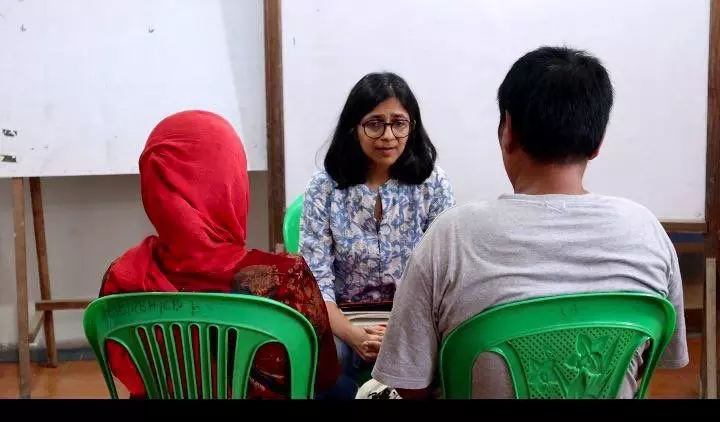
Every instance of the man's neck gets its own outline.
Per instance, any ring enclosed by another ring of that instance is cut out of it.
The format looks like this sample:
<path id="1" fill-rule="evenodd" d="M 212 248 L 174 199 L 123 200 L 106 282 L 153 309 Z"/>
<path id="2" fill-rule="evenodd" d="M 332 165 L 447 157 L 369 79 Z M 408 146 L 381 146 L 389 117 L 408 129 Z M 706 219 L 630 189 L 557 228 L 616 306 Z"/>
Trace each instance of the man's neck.
<path id="1" fill-rule="evenodd" d="M 534 195 L 549 195 L 553 194 L 572 195 L 580 195 L 588 193 L 583 186 L 583 180 L 585 165 L 535 165 L 527 167 L 520 171 L 513 184 L 515 193 L 519 194 Z"/>

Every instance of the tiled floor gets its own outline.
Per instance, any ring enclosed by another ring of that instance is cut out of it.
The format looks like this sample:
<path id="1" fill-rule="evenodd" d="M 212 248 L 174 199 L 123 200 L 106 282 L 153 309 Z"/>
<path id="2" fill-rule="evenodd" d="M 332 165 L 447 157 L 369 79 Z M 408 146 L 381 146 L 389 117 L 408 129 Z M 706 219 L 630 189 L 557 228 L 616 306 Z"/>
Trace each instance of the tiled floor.
<path id="1" fill-rule="evenodd" d="M 33 365 L 32 392 L 32 398 L 107 398 L 108 394 L 100 371 L 96 363 L 92 361 L 76 361 L 63 363 L 57 368 L 44 368 L 38 365 Z M 700 351 L 701 343 L 699 337 L 694 337 L 689 340 L 691 359 L 690 365 L 680 370 L 657 370 L 652 382 L 649 394 L 649 398 L 697 398 L 699 394 Z M 0 398 L 13 398 L 18 397 L 17 375 L 17 367 L 13 364 L 0 364 Z M 127 397 L 127 392 L 120 384 L 119 389 L 120 397 Z"/>

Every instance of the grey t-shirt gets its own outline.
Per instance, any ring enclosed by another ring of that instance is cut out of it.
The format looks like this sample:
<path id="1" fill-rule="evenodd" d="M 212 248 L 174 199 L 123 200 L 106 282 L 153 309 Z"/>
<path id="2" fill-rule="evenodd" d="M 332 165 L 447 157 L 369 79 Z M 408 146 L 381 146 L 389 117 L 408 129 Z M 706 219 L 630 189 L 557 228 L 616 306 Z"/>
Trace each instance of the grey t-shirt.
<path id="1" fill-rule="evenodd" d="M 593 194 L 577 195 L 514 195 L 502 195 L 498 200 L 458 206 L 443 213 L 436 219 L 412 254 L 398 287 L 383 344 L 372 374 L 375 379 L 394 388 L 421 389 L 428 387 L 435 378 L 441 341 L 462 322 L 492 306 L 536 297 L 574 293 L 618 291 L 658 293 L 673 302 L 677 315 L 676 331 L 660 363 L 661 367 L 678 368 L 688 364 L 682 284 L 676 252 L 665 231 L 655 216 L 645 208 L 629 200 Z M 480 356 L 474 367 L 473 397 L 514 397 L 505 363 L 496 355 L 488 353 Z M 636 352 L 619 397 L 632 397 L 636 389 L 637 368 L 641 365 L 641 354 Z"/>

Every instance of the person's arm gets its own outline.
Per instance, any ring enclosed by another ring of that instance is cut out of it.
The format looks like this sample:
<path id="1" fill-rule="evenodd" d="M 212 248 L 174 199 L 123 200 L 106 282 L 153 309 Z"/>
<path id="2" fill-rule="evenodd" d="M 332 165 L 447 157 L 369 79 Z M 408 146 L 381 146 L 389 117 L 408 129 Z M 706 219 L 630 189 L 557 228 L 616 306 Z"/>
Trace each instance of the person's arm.
<path id="1" fill-rule="evenodd" d="M 325 304 L 313 275 L 302 257 L 265 253 L 258 253 L 246 261 L 233 279 L 232 292 L 239 294 L 252 295 L 268 298 L 286 304 L 307 318 L 314 328 L 318 342 L 318 356 L 315 383 L 316 389 L 323 390 L 334 386 L 340 373 L 340 366 Z M 283 372 L 278 372 L 277 361 L 284 352 L 275 348 L 263 348 L 258 351 L 254 365 L 262 373 L 279 375 Z M 275 388 L 262 380 L 254 379 L 277 394 L 282 394 L 281 390 Z"/>
<path id="2" fill-rule="evenodd" d="M 335 302 L 335 277 L 333 269 L 334 257 L 333 240 L 330 225 L 329 212 L 332 190 L 333 188 L 328 180 L 320 175 L 316 175 L 310 181 L 304 197 L 303 210 L 300 225 L 299 253 L 304 259 L 314 276 L 322 295 L 324 301 Z"/>
<path id="3" fill-rule="evenodd" d="M 384 327 L 372 327 L 364 328 L 353 325 L 339 308 L 335 302 L 327 301 L 326 304 L 331 326 L 334 334 L 343 341 L 352 347 L 360 357 L 367 361 L 372 361 L 376 358 L 380 348 L 384 332 Z"/>
<path id="4" fill-rule="evenodd" d="M 428 214 L 427 222 L 424 231 L 426 231 L 436 218 L 447 209 L 454 207 L 456 203 L 452 186 L 444 170 L 438 167 L 436 170 L 436 177 L 431 186 L 432 192 Z"/>
<path id="5" fill-rule="evenodd" d="M 300 252 L 317 281 L 320 290 L 326 305 L 333 334 L 352 347 L 366 360 L 375 359 L 376 351 L 372 353 L 375 348 L 361 345 L 367 341 L 381 341 L 381 336 L 373 336 L 363 329 L 353 325 L 336 305 L 335 278 L 333 269 L 334 257 L 334 250 L 329 214 L 330 204 L 333 187 L 325 175 L 318 174 L 311 179 L 306 190 L 300 227 Z"/>
<path id="6" fill-rule="evenodd" d="M 318 288 L 311 270 L 301 258 L 302 264 L 302 272 L 306 275 L 300 279 L 303 285 L 299 287 L 296 291 L 305 293 L 298 295 L 301 297 L 305 296 L 306 292 L 311 292 L 310 299 L 306 305 L 310 311 L 306 315 L 316 328 L 318 337 L 318 344 L 319 348 L 316 377 L 316 389 L 323 390 L 331 387 L 335 384 L 340 373 L 340 368 L 331 326 L 322 295 Z"/>
<path id="7" fill-rule="evenodd" d="M 676 313 L 676 325 L 674 333 L 670 341 L 659 362 L 658 367 L 664 368 L 675 369 L 685 367 L 689 362 L 689 357 L 687 344 L 685 320 L 683 290 L 682 279 L 677 256 L 675 249 L 668 237 L 666 240 L 670 253 L 671 260 L 670 265 L 668 288 L 668 295 L 667 299 L 672 303 Z"/>
<path id="8" fill-rule="evenodd" d="M 434 268 L 443 268 L 445 264 L 434 261 L 443 257 L 433 254 L 435 239 L 442 231 L 435 225 L 428 232 L 411 255 L 395 295 L 393 307 L 380 352 L 372 373 L 373 378 L 382 383 L 397 390 L 401 397 L 406 398 L 424 399 L 430 396 L 437 365 L 439 338 L 434 313 Z"/>

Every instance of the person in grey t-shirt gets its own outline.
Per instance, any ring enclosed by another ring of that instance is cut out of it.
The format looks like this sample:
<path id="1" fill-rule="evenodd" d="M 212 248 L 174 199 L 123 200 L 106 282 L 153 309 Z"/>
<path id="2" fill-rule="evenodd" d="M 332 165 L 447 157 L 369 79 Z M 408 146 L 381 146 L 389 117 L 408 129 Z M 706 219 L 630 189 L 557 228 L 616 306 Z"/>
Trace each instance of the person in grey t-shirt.
<path id="1" fill-rule="evenodd" d="M 513 65 L 498 91 L 500 121 L 498 133 L 504 165 L 515 192 L 494 200 L 457 206 L 440 214 L 413 252 L 398 287 L 389 323 L 373 373 L 374 380 L 397 390 L 402 398 L 428 398 L 437 386 L 438 349 L 445 337 L 462 322 L 492 306 L 536 297 L 587 292 L 629 291 L 657 293 L 671 300 L 677 313 L 677 329 L 659 365 L 678 369 L 688 363 L 681 275 L 675 249 L 656 217 L 645 208 L 628 200 L 588 193 L 582 185 L 587 162 L 597 157 L 613 103 L 613 89 L 607 72 L 598 59 L 584 52 L 566 48 L 542 47 L 525 55 Z M 509 398 L 515 396 L 503 358 L 490 353 L 481 355 L 474 366 L 473 398 Z M 639 349 L 628 371 L 619 397 L 633 398 L 643 360 Z"/>

